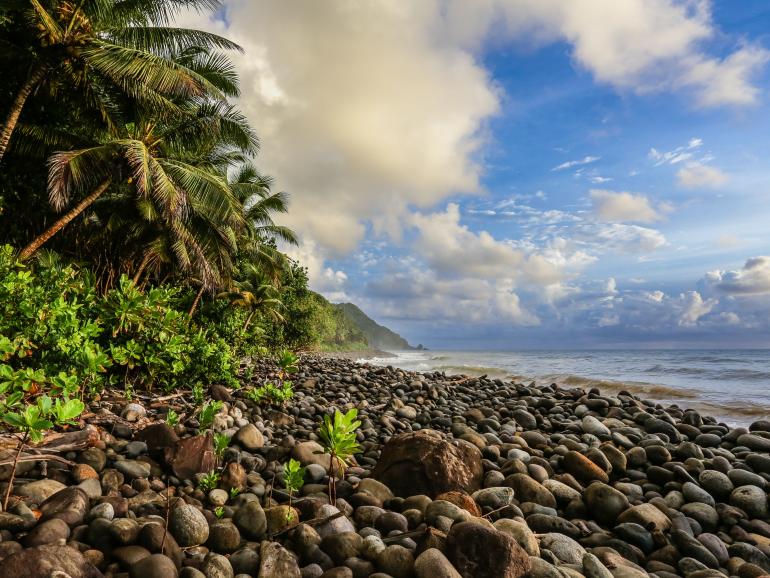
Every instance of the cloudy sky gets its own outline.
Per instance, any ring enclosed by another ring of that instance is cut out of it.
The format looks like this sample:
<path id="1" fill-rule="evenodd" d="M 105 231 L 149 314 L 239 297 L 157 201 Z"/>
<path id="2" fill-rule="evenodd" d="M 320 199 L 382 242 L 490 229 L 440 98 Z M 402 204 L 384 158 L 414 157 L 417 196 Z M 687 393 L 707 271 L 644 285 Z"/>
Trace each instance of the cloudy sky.
<path id="1" fill-rule="evenodd" d="M 293 254 L 309 267 L 313 286 L 333 301 L 352 301 L 411 341 L 438 348 L 770 346 L 770 208 L 768 135 L 770 131 L 770 6 L 763 0 L 260 0 L 226 0 L 226 9 L 212 18 L 188 16 L 185 22 L 224 33 L 243 45 L 246 54 L 235 58 L 244 84 L 241 102 L 264 142 L 259 163 L 293 199 L 288 223 L 302 233 L 303 243 Z"/>

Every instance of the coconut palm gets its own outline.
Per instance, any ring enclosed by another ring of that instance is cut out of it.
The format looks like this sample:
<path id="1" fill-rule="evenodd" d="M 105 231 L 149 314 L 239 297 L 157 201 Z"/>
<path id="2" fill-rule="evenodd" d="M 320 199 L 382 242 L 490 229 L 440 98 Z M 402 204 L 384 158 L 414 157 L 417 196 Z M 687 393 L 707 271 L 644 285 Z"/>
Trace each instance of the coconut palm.
<path id="1" fill-rule="evenodd" d="M 155 110 L 157 115 L 178 113 L 178 99 L 206 96 L 220 98 L 237 94 L 237 84 L 224 82 L 228 76 L 234 80 L 234 74 L 221 55 L 209 51 L 219 49 L 240 49 L 237 45 L 226 39 L 207 32 L 171 27 L 172 18 L 182 9 L 212 10 L 220 6 L 217 0 L 3 0 L 0 15 L 3 25 L 0 38 L 0 58 L 25 72 L 22 84 L 18 87 L 0 131 L 0 160 L 3 158 L 27 100 L 33 93 L 44 89 L 53 93 L 74 88 L 81 96 L 85 106 L 98 112 L 104 125 L 113 131 L 121 126 L 121 103 L 126 100 Z M 228 70 L 216 83 L 200 71 L 207 63 L 220 72 Z M 191 50 L 187 61 L 172 58 Z"/>
<path id="2" fill-rule="evenodd" d="M 222 152 L 233 151 L 241 155 L 256 153 L 257 140 L 242 114 L 233 107 L 221 101 L 188 104 L 183 115 L 172 121 L 160 122 L 153 117 L 140 115 L 137 120 L 122 127 L 119 136 L 85 149 L 55 153 L 49 161 L 49 197 L 54 209 L 61 210 L 67 207 L 71 198 L 88 190 L 84 197 L 22 251 L 20 257 L 25 260 L 48 240 L 110 190 L 110 194 L 106 199 L 106 216 L 97 214 L 91 225 L 102 226 L 113 236 L 140 247 L 141 259 L 137 276 L 148 266 L 162 264 L 166 255 L 178 271 L 198 277 L 206 288 L 212 289 L 222 284 L 222 270 L 230 266 L 229 257 L 236 249 L 236 231 L 244 227 L 242 206 L 224 177 L 223 158 L 229 158 Z"/>
<path id="3" fill-rule="evenodd" d="M 241 165 L 230 181 L 230 188 L 244 207 L 244 226 L 239 232 L 239 246 L 241 253 L 245 259 L 259 266 L 263 274 L 269 278 L 273 283 L 277 283 L 283 273 L 290 269 L 286 255 L 278 250 L 275 241 L 279 241 L 289 245 L 296 245 L 298 241 L 295 233 L 288 227 L 276 224 L 273 218 L 274 213 L 286 213 L 288 209 L 288 195 L 284 192 L 272 192 L 273 181 L 272 177 L 260 174 L 252 163 L 246 162 Z"/>
<path id="4" fill-rule="evenodd" d="M 228 299 L 232 305 L 244 308 L 249 311 L 243 327 L 244 332 L 247 330 L 255 314 L 263 313 L 279 323 L 284 320 L 279 310 L 284 306 L 278 297 L 279 293 L 277 288 L 265 278 L 264 273 L 259 266 L 249 263 L 244 266 L 241 271 L 240 279 L 235 281 L 230 291 L 220 293 L 219 297 Z"/>

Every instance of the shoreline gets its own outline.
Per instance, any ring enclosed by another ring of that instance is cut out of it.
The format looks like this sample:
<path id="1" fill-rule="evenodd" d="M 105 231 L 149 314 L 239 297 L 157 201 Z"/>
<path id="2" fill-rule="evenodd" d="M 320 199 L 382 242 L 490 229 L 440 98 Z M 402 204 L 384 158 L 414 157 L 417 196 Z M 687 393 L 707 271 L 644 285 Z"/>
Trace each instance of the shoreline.
<path id="1" fill-rule="evenodd" d="M 396 356 L 401 362 L 394 365 L 410 371 L 425 372 L 441 371 L 449 375 L 464 375 L 470 377 L 489 377 L 526 385 L 533 384 L 538 387 L 547 387 L 553 383 L 561 387 L 596 388 L 609 395 L 624 391 L 658 403 L 675 405 L 685 409 L 691 408 L 712 415 L 733 426 L 747 425 L 758 419 L 770 419 L 770 399 L 763 401 L 764 394 L 756 390 L 757 383 L 746 383 L 748 391 L 737 398 L 731 394 L 727 400 L 727 388 L 715 389 L 715 377 L 706 378 L 696 375 L 685 382 L 675 377 L 683 370 L 673 368 L 674 380 L 647 379 L 638 373 L 624 378 L 611 376 L 599 369 L 599 376 L 580 366 L 572 368 L 562 365 L 559 372 L 540 366 L 541 374 L 521 374 L 525 369 L 493 365 L 497 359 L 486 359 L 477 364 L 472 356 L 478 352 L 481 359 L 490 354 L 497 356 L 501 354 L 514 357 L 523 353 L 517 351 L 509 352 L 437 351 L 424 360 L 401 357 L 400 352 Z M 692 372 L 705 372 L 704 366 L 695 366 Z M 524 363 L 532 352 L 525 352 Z M 599 367 L 607 361 L 599 360 Z"/>
<path id="2" fill-rule="evenodd" d="M 67 454 L 73 465 L 50 463 L 45 473 L 37 462 L 27 462 L 15 483 L 10 511 L 0 513 L 0 558 L 6 578 L 37 578 L 35 564 L 54 559 L 61 569 L 73 561 L 90 572 L 71 576 L 218 578 L 222 575 L 258 578 L 374 578 L 499 577 L 602 578 L 757 576 L 770 573 L 770 514 L 766 492 L 770 484 L 770 422 L 756 422 L 749 428 L 731 428 L 697 412 L 668 407 L 630 395 L 607 395 L 596 390 L 511 384 L 495 379 L 414 372 L 328 355 L 304 355 L 294 376 L 295 396 L 287 405 L 255 404 L 245 394 L 248 387 L 274 381 L 277 368 L 266 359 L 255 360 L 254 375 L 241 391 L 212 386 L 210 394 L 224 403 L 212 423 L 212 431 L 232 437 L 213 471 L 220 474 L 213 486 L 204 486 L 214 453 L 211 436 L 200 435 L 195 406 L 187 397 L 137 394 L 132 403 L 110 393 L 90 404 L 87 422 L 97 436 L 84 447 Z M 337 485 L 337 503 L 329 504 L 326 462 L 316 441 L 319 418 L 332 409 L 359 409 L 361 451 Z M 283 466 L 292 457 L 307 467 L 302 488 L 291 504 L 281 482 Z M 169 408 L 180 414 L 180 423 L 172 428 L 162 420 Z M 166 516 L 170 518 L 165 546 L 160 545 Z"/>
<path id="3" fill-rule="evenodd" d="M 343 359 L 352 361 L 361 360 L 369 360 L 377 358 L 396 358 L 397 354 L 392 352 L 376 349 L 366 349 L 362 350 L 338 351 L 311 351 L 301 354 L 306 357 L 313 357 L 321 359 Z"/>

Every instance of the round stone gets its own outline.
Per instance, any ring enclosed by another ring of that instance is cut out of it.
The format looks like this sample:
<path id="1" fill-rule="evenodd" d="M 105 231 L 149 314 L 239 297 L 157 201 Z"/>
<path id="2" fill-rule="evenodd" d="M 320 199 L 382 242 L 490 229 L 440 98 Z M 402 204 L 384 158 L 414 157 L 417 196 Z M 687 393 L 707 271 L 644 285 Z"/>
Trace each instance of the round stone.
<path id="1" fill-rule="evenodd" d="M 171 533 L 181 547 L 185 547 L 196 546 L 205 543 L 209 536 L 209 526 L 205 517 L 198 509 L 193 506 L 188 504 L 184 504 L 173 509 L 170 516 L 169 527 Z"/>

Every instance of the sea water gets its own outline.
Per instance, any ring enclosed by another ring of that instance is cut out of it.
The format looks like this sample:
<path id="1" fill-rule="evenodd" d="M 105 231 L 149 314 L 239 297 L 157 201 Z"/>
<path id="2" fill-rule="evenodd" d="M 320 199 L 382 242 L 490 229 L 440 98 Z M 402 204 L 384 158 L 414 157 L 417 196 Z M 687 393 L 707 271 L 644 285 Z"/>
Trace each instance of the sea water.
<path id="1" fill-rule="evenodd" d="M 539 385 L 556 384 L 584 388 L 597 387 L 603 392 L 614 394 L 624 390 L 665 405 L 676 404 L 682 408 L 692 408 L 732 425 L 747 425 L 759 419 L 770 419 L 770 350 L 593 350 L 589 351 L 414 351 L 394 352 L 395 356 L 366 361 L 381 365 L 391 365 L 413 371 L 442 371 L 447 373 L 508 379 L 527 384 L 534 382 Z"/>

